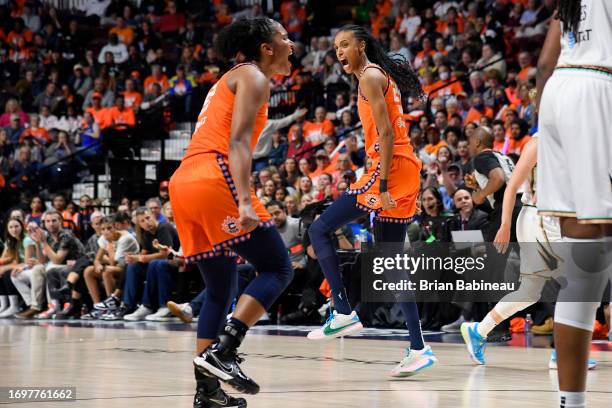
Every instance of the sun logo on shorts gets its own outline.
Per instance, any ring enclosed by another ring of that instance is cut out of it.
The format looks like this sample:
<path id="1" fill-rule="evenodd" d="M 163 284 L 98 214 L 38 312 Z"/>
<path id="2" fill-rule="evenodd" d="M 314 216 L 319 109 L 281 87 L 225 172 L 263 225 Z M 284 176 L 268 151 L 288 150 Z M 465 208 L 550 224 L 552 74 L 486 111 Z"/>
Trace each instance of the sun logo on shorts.
<path id="1" fill-rule="evenodd" d="M 238 219 L 234 217 L 230 216 L 226 217 L 222 223 L 222 230 L 229 234 L 236 235 L 240 232 L 241 229 L 238 223 Z"/>
<path id="2" fill-rule="evenodd" d="M 380 203 L 380 199 L 378 195 L 374 194 L 368 194 L 365 196 L 365 200 L 369 207 L 375 207 L 379 205 Z"/>

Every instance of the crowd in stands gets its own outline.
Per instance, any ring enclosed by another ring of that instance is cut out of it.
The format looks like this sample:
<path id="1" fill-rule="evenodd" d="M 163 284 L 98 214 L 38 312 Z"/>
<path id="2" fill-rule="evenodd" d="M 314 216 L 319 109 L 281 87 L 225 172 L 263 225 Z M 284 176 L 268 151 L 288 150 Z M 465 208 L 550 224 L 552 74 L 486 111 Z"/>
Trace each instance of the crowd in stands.
<path id="1" fill-rule="evenodd" d="M 251 184 L 274 218 L 290 253 L 296 277 L 272 317 L 285 322 L 318 322 L 326 294 L 321 273 L 305 233 L 313 209 L 339 197 L 369 166 L 357 110 L 357 81 L 344 73 L 333 51 L 333 32 L 342 22 L 329 20 L 329 7 L 322 2 L 286 1 L 267 2 L 164 0 L 89 0 L 82 9 L 58 10 L 43 1 L 14 0 L 0 6 L 0 102 L 5 110 L 0 116 L 0 191 L 13 188 L 21 193 L 13 211 L 5 214 L 5 245 L 0 268 L 5 299 L 21 296 L 20 318 L 70 316 L 86 319 L 165 320 L 172 318 L 166 304 L 170 300 L 188 321 L 199 312 L 201 282 L 192 267 L 184 265 L 167 195 L 167 182 L 162 183 L 160 197 L 148 200 L 145 208 L 132 196 L 112 208 L 84 195 L 78 204 L 53 193 L 75 181 L 91 162 L 109 155 L 134 157 L 140 140 L 173 128 L 175 122 L 194 122 L 208 90 L 232 64 L 218 59 L 213 45 L 216 31 L 236 19 L 266 14 L 282 22 L 295 44 L 290 77 L 273 77 L 269 121 L 255 150 Z M 494 150 L 516 161 L 536 128 L 536 112 L 528 91 L 534 87 L 537 56 L 553 12 L 554 0 L 362 0 L 350 3 L 337 0 L 330 3 L 350 11 L 345 22 L 367 25 L 391 55 L 409 60 L 421 79 L 428 102 L 404 98 L 405 119 L 412 144 L 423 164 L 419 214 L 409 229 L 410 241 L 451 242 L 451 231 L 480 229 L 490 241 L 494 207 L 473 198 L 472 186 L 463 179 L 474 171 L 474 157 L 467 140 L 480 125 L 493 129 Z M 437 328 L 466 314 L 452 306 L 424 310 L 424 328 Z M 367 219 L 336 232 L 337 248 L 349 251 L 357 245 L 362 230 L 370 227 Z M 241 259 L 241 277 L 247 280 L 255 271 Z M 1 317 L 14 314 L 8 299 Z M 60 161 L 75 152 L 79 160 Z M 550 316 L 546 313 L 535 323 L 543 323 Z M 52 209 L 45 211 L 45 202 L 52 202 Z"/>

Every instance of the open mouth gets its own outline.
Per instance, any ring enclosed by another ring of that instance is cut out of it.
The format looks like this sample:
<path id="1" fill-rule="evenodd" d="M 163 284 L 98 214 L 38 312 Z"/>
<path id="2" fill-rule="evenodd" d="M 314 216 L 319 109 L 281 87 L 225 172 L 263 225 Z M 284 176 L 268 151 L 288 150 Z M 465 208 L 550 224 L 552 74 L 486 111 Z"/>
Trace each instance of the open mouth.
<path id="1" fill-rule="evenodd" d="M 347 68 L 348 66 L 348 60 L 345 58 L 340 59 L 339 61 L 343 67 L 343 68 Z"/>

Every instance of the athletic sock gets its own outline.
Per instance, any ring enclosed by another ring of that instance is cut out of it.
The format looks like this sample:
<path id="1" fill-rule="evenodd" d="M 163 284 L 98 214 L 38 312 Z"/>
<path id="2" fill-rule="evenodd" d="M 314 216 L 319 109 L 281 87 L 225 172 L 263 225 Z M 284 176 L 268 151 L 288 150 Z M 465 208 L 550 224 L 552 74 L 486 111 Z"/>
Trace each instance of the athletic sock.
<path id="1" fill-rule="evenodd" d="M 0 298 L 0 311 L 2 311 L 8 308 L 9 306 L 8 296 L 4 295 L 1 295 Z"/>
<path id="2" fill-rule="evenodd" d="M 10 306 L 14 308 L 18 308 L 19 306 L 19 295 L 8 295 Z"/>
<path id="3" fill-rule="evenodd" d="M 223 353 L 230 351 L 235 350 L 239 347 L 244 338 L 249 327 L 243 322 L 233 317 L 228 320 L 222 332 L 219 336 L 218 349 Z"/>
<path id="4" fill-rule="evenodd" d="M 491 312 L 489 312 L 482 321 L 478 324 L 477 329 L 478 334 L 485 338 L 487 337 L 487 336 L 498 324 L 493 318 L 491 315 Z"/>
<path id="5" fill-rule="evenodd" d="M 586 392 L 575 392 L 559 391 L 560 403 L 560 408 L 586 408 Z"/>
<path id="6" fill-rule="evenodd" d="M 201 373 L 198 369 L 194 367 L 195 380 L 197 384 L 197 388 L 200 388 L 204 390 L 207 395 L 215 391 L 220 387 L 220 383 L 216 377 L 208 377 Z"/>

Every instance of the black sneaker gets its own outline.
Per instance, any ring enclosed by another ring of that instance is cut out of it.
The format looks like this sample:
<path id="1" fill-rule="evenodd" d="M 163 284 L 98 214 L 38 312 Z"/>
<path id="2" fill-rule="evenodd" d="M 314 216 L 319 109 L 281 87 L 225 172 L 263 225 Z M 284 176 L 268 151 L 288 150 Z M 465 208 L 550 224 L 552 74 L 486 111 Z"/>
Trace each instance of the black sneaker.
<path id="1" fill-rule="evenodd" d="M 247 404 L 246 400 L 242 398 L 236 398 L 228 395 L 219 387 L 217 390 L 207 394 L 203 388 L 197 388 L 193 403 L 193 408 L 246 408 Z"/>
<path id="2" fill-rule="evenodd" d="M 121 300 L 113 295 L 111 295 L 111 296 L 101 302 L 94 304 L 94 308 L 97 310 L 104 311 L 113 311 L 117 309 L 120 305 L 121 304 Z"/>
<path id="3" fill-rule="evenodd" d="M 100 319 L 103 320 L 108 321 L 112 321 L 123 320 L 123 316 L 127 313 L 127 309 L 124 305 L 120 306 L 114 310 L 110 310 L 106 313 L 101 316 Z"/>
<path id="4" fill-rule="evenodd" d="M 498 325 L 488 334 L 487 339 L 487 343 L 492 343 L 507 342 L 512 340 L 512 335 L 509 329 L 509 325 L 504 326 L 502 325 Z"/>
<path id="5" fill-rule="evenodd" d="M 235 350 L 222 353 L 214 346 L 208 348 L 193 360 L 194 365 L 201 373 L 210 377 L 215 377 L 231 386 L 239 392 L 250 394 L 258 394 L 260 386 L 256 383 L 244 373 L 239 365 L 244 360 L 238 356 Z"/>
<path id="6" fill-rule="evenodd" d="M 78 319 L 81 317 L 82 303 L 80 300 L 76 301 L 73 299 L 68 307 L 61 311 L 56 314 L 53 318 L 56 319 Z"/>

